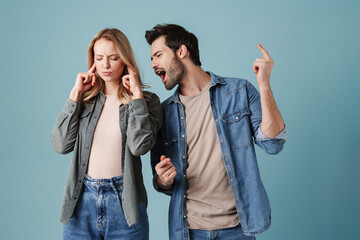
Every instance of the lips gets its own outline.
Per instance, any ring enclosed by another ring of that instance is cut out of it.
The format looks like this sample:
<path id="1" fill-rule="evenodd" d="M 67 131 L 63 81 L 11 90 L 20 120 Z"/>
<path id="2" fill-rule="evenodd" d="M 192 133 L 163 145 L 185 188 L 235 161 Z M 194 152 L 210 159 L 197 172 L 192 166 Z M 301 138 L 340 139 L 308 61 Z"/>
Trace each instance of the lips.
<path id="1" fill-rule="evenodd" d="M 165 80 L 166 74 L 165 70 L 161 69 L 157 69 L 155 70 L 155 74 L 156 74 L 161 77 L 163 83 L 165 83 Z"/>
<path id="2" fill-rule="evenodd" d="M 105 76 L 109 76 L 113 73 L 111 72 L 103 72 L 101 73 Z"/>

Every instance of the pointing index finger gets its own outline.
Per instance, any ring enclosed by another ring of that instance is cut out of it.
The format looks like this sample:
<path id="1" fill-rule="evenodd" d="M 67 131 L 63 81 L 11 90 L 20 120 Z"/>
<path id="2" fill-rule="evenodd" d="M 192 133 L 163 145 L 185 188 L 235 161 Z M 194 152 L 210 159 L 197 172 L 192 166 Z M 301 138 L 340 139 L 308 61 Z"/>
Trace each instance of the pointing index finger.
<path id="1" fill-rule="evenodd" d="M 257 46 L 259 49 L 263 54 L 262 58 L 269 60 L 272 60 L 268 52 L 263 48 L 261 44 L 257 44 Z"/>
<path id="2" fill-rule="evenodd" d="M 96 69 L 95 64 L 95 62 L 90 69 L 89 68 L 88 73 L 94 73 L 95 71 L 95 67 Z"/>
<path id="3" fill-rule="evenodd" d="M 135 72 L 133 68 L 129 66 L 127 66 L 129 74 L 132 75 L 136 74 L 135 73 Z"/>

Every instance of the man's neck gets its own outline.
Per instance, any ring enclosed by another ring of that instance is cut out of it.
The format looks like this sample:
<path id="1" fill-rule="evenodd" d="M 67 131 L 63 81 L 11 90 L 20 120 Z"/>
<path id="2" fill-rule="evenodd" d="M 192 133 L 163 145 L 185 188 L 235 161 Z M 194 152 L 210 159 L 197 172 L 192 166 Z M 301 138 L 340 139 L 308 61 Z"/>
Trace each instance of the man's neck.
<path id="1" fill-rule="evenodd" d="M 188 96 L 193 96 L 198 94 L 209 85 L 211 79 L 210 75 L 205 72 L 201 67 L 197 66 L 185 70 L 183 78 L 180 83 L 179 86 L 181 95 Z"/>

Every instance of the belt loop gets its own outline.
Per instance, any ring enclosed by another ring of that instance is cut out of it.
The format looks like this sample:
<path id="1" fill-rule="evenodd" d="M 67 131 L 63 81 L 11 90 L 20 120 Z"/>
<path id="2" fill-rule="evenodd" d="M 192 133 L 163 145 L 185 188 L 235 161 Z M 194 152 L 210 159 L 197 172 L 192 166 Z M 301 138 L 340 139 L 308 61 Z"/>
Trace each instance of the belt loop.
<path id="1" fill-rule="evenodd" d="M 112 188 L 116 195 L 120 194 L 119 193 L 116 187 L 115 182 L 113 178 L 111 178 L 111 182 L 110 183 Z"/>

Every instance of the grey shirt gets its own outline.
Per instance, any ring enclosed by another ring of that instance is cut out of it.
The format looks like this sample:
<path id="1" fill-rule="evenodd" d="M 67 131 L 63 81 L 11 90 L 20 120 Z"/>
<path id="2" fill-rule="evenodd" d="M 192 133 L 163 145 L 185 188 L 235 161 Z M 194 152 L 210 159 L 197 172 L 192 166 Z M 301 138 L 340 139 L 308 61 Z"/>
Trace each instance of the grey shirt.
<path id="1" fill-rule="evenodd" d="M 122 197 L 122 204 L 125 217 L 129 227 L 139 221 L 138 210 L 137 206 L 140 201 L 147 205 L 147 198 L 142 176 L 140 155 L 144 154 L 152 148 L 156 140 L 156 135 L 161 125 L 162 113 L 159 99 L 156 94 L 149 92 L 144 92 L 144 99 L 136 99 L 129 101 L 129 104 L 121 104 L 119 108 L 119 114 L 120 118 L 119 122 L 122 138 L 122 163 L 124 187 Z M 82 190 L 84 178 L 87 168 L 94 131 L 105 101 L 105 97 L 103 93 L 99 93 L 94 99 L 93 103 L 75 102 L 68 99 L 62 110 L 57 116 L 55 125 L 53 129 L 51 141 L 54 148 L 58 153 L 65 154 L 73 151 L 72 161 L 70 167 L 64 193 L 60 216 L 60 221 L 67 224 L 71 218 Z"/>

